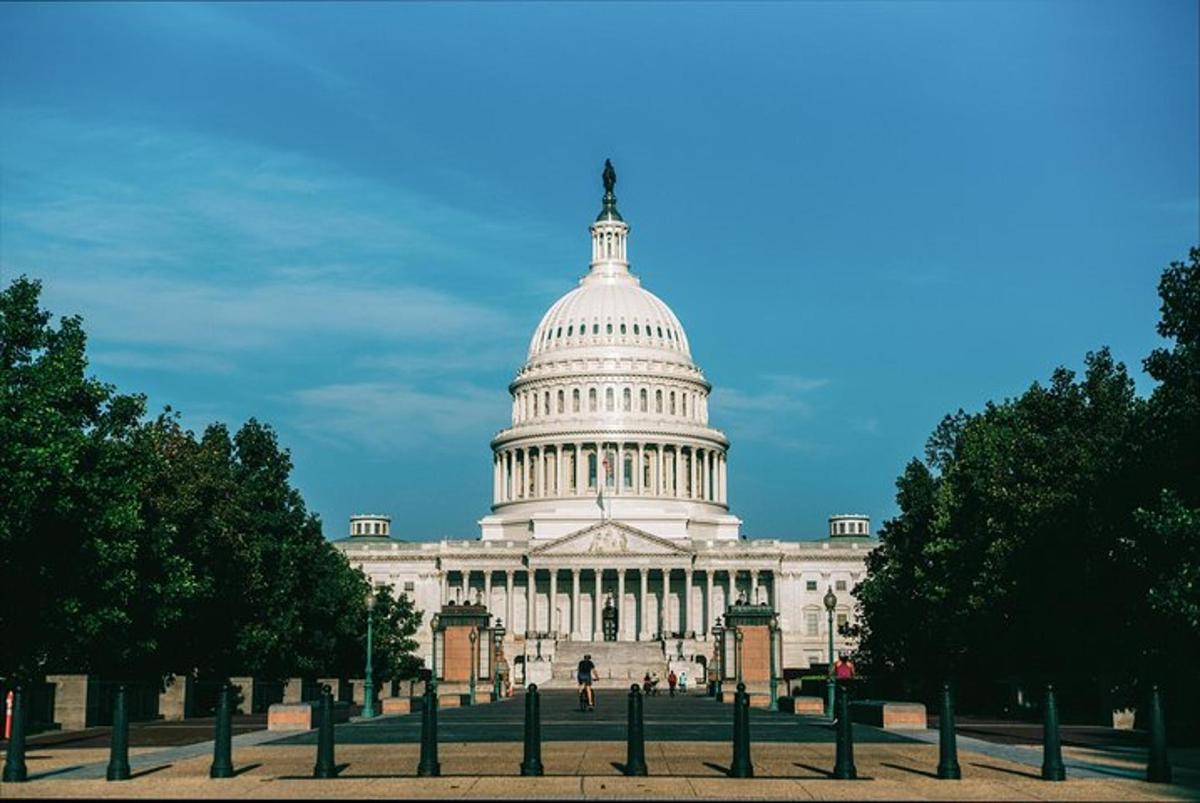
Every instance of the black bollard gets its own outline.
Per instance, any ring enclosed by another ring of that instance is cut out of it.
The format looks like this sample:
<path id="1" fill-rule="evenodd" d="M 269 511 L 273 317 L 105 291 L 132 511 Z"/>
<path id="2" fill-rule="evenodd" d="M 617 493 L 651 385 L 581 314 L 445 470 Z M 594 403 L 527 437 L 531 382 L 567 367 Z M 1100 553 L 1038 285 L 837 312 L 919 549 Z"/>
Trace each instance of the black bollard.
<path id="1" fill-rule="evenodd" d="M 330 685 L 322 685 L 319 706 L 318 740 L 316 761 L 313 771 L 313 778 L 326 779 L 333 778 L 337 775 L 334 753 L 334 728 L 333 703 Z"/>
<path id="2" fill-rule="evenodd" d="M 215 716 L 215 731 L 214 736 L 213 759 L 210 769 L 210 778 L 229 778 L 234 777 L 231 753 L 231 699 L 232 689 L 228 683 L 223 683 L 219 691 Z"/>
<path id="3" fill-rule="evenodd" d="M 938 779 L 948 779 L 959 780 L 962 776 L 957 754 L 953 696 L 950 684 L 947 682 L 943 684 L 941 706 L 939 719 L 940 753 L 937 775 Z"/>
<path id="4" fill-rule="evenodd" d="M 852 780 L 858 778 L 853 754 L 853 734 L 849 701 L 849 687 L 844 683 L 839 683 L 836 688 L 837 731 L 836 736 L 836 756 L 833 777 L 837 779 Z"/>
<path id="5" fill-rule="evenodd" d="M 544 768 L 541 757 L 540 716 L 540 695 L 536 684 L 530 684 L 527 688 L 525 702 L 524 745 L 524 751 L 523 760 L 520 766 L 520 775 L 525 776 L 544 776 Z"/>
<path id="6" fill-rule="evenodd" d="M 737 683 L 733 704 L 734 713 L 733 722 L 733 754 L 728 776 L 736 778 L 748 778 L 753 777 L 753 766 L 751 761 L 749 739 L 749 696 L 745 689 L 745 683 Z"/>
<path id="7" fill-rule="evenodd" d="M 1164 713 L 1162 707 L 1160 694 L 1158 686 L 1154 685 L 1151 690 L 1148 725 L 1150 737 L 1149 757 L 1147 769 L 1147 781 L 1157 783 L 1172 783 L 1172 772 L 1167 749 L 1167 738 Z"/>
<path id="8" fill-rule="evenodd" d="M 25 782 L 27 778 L 27 769 L 25 757 L 26 749 L 24 703 L 24 692 L 22 686 L 17 686 L 13 691 L 13 702 L 11 731 L 3 773 L 3 781 L 7 783 Z"/>
<path id="9" fill-rule="evenodd" d="M 627 755 L 623 773 L 628 776 L 644 776 L 649 775 L 645 759 L 643 708 L 643 702 L 638 684 L 632 684 L 628 704 L 627 747 Z"/>
<path id="10" fill-rule="evenodd" d="M 440 776 L 440 763 L 438 759 L 437 720 L 437 695 L 434 684 L 432 679 L 427 681 L 423 701 L 420 756 L 417 772 L 418 776 L 425 777 L 435 777 Z"/>
<path id="11" fill-rule="evenodd" d="M 128 740 L 128 733 L 129 727 L 127 710 L 126 689 L 125 685 L 119 685 L 114 696 L 110 754 L 110 758 L 106 771 L 106 777 L 108 781 L 128 780 L 131 776 L 129 761 Z"/>
<path id="12" fill-rule="evenodd" d="M 1041 772 L 1042 779 L 1052 781 L 1062 781 L 1066 779 L 1065 767 L 1062 759 L 1061 748 L 1056 700 L 1052 684 L 1047 684 L 1046 689 L 1044 720 L 1044 757 Z"/>

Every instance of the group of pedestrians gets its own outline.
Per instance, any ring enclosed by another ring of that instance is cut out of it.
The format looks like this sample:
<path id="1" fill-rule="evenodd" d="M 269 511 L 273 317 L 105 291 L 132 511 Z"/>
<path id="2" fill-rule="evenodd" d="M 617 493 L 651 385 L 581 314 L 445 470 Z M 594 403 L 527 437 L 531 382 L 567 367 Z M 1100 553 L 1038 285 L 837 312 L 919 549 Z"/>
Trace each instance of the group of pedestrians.
<path id="1" fill-rule="evenodd" d="M 682 694 L 687 694 L 689 682 L 687 671 L 682 669 L 678 674 L 672 669 L 668 672 L 667 681 L 669 696 L 674 697 L 677 690 Z M 660 678 L 657 672 L 647 672 L 643 679 L 643 693 L 647 695 L 657 695 L 659 691 Z"/>

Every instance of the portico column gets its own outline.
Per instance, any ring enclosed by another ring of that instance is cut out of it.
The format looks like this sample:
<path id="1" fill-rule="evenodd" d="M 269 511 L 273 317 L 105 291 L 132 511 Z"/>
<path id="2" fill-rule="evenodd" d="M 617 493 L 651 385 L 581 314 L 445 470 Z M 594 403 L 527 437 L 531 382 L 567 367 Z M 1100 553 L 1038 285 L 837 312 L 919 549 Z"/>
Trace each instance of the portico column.
<path id="1" fill-rule="evenodd" d="M 670 577 L 672 570 L 668 567 L 664 567 L 660 570 L 662 579 L 661 584 L 661 601 L 659 605 L 658 628 L 660 637 L 664 637 L 668 630 L 669 603 L 670 585 Z"/>
<path id="2" fill-rule="evenodd" d="M 705 571 L 706 583 L 705 609 L 702 621 L 702 628 L 704 635 L 708 635 L 713 618 L 714 599 L 713 572 L 711 568 Z"/>
<path id="3" fill-rule="evenodd" d="M 534 478 L 535 480 L 535 498 L 541 498 L 544 494 L 544 447 L 538 447 Z"/>
<path id="4" fill-rule="evenodd" d="M 579 608 L 580 608 L 580 569 L 576 568 L 572 568 L 572 594 L 571 617 L 571 639 L 576 640 L 581 639 Z"/>
<path id="5" fill-rule="evenodd" d="M 724 505 L 728 503 L 727 496 L 727 457 L 723 453 L 720 458 L 720 489 L 721 501 Z"/>
<path id="6" fill-rule="evenodd" d="M 491 614 L 492 602 L 491 596 L 492 584 L 492 569 L 489 568 L 483 571 L 484 579 L 484 604 Z"/>
<path id="7" fill-rule="evenodd" d="M 699 470 L 696 447 L 690 448 L 689 469 L 690 485 L 689 498 L 694 499 L 699 498 L 699 485 L 698 480 Z"/>
<path id="8" fill-rule="evenodd" d="M 716 501 L 716 484 L 713 472 L 716 466 L 716 454 L 711 449 L 707 453 L 707 464 L 708 476 L 706 484 L 706 490 L 711 501 Z"/>
<path id="9" fill-rule="evenodd" d="M 616 606 L 618 626 L 618 640 L 626 640 L 621 637 L 627 634 L 628 628 L 623 609 L 625 588 L 625 568 L 620 566 L 617 570 L 617 595 Z"/>
<path id="10" fill-rule="evenodd" d="M 557 444 L 555 450 L 556 462 L 555 460 L 556 478 L 555 492 L 557 496 L 561 496 L 565 495 L 565 485 L 564 487 L 565 475 L 563 453 L 563 444 Z"/>
<path id="11" fill-rule="evenodd" d="M 513 617 L 514 605 L 513 601 L 514 591 L 514 572 L 511 570 L 505 570 L 505 576 L 506 592 L 505 599 L 506 621 L 509 631 L 515 633 L 515 623 Z"/>
<path id="12" fill-rule="evenodd" d="M 736 600 L 736 576 L 737 570 L 731 569 L 727 571 L 728 579 L 728 591 L 726 599 L 726 605 L 727 607 L 734 604 Z"/>
<path id="13" fill-rule="evenodd" d="M 693 578 L 693 571 L 688 567 L 685 571 L 684 599 L 685 609 L 684 629 L 685 633 L 694 632 L 694 626 L 693 607 L 691 594 Z"/>
<path id="14" fill-rule="evenodd" d="M 459 598 L 460 604 L 467 604 L 469 601 L 469 581 L 470 571 L 465 569 L 460 571 L 460 589 Z"/>
<path id="15" fill-rule="evenodd" d="M 646 640 L 649 638 L 648 599 L 648 569 L 644 566 L 639 569 L 640 581 L 640 597 L 641 601 L 639 623 L 639 640 Z"/>
<path id="16" fill-rule="evenodd" d="M 603 568 L 597 568 L 593 571 L 595 576 L 594 587 L 593 618 L 593 624 L 592 641 L 599 640 L 601 633 L 602 615 L 602 580 Z"/>
<path id="17" fill-rule="evenodd" d="M 526 570 L 527 578 L 527 605 L 526 632 L 531 633 L 536 632 L 535 605 L 536 569 L 531 567 Z"/>
<path id="18" fill-rule="evenodd" d="M 673 452 L 673 478 L 672 476 L 673 491 L 672 496 L 680 498 L 683 494 L 683 485 L 680 479 L 681 461 L 681 451 L 679 445 L 675 445 Z"/>
<path id="19" fill-rule="evenodd" d="M 751 585 L 749 599 L 750 604 L 758 604 L 759 571 L 756 568 L 750 571 L 751 581 Z"/>
<path id="20" fill-rule="evenodd" d="M 548 607 L 548 624 L 547 631 L 557 634 L 557 628 L 558 624 L 555 620 L 557 589 L 557 578 L 558 570 L 556 566 L 549 569 L 550 575 L 550 583 L 549 587 L 550 599 Z"/>
<path id="21" fill-rule="evenodd" d="M 440 594 L 440 606 L 444 606 L 448 600 L 449 588 L 449 582 L 448 577 L 449 573 L 447 570 L 443 570 L 440 574 L 440 585 L 441 589 Z"/>

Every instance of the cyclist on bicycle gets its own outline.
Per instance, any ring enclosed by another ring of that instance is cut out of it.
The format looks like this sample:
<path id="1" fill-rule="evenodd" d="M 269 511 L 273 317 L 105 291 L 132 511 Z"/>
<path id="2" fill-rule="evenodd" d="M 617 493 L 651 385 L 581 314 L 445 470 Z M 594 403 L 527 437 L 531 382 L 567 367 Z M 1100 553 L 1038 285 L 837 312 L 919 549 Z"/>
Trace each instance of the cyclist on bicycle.
<path id="1" fill-rule="evenodd" d="M 594 692 L 592 685 L 595 675 L 595 666 L 591 659 L 590 654 L 585 654 L 582 660 L 579 662 L 577 670 L 577 678 L 581 700 L 586 696 L 588 710 L 594 710 L 595 703 Z"/>

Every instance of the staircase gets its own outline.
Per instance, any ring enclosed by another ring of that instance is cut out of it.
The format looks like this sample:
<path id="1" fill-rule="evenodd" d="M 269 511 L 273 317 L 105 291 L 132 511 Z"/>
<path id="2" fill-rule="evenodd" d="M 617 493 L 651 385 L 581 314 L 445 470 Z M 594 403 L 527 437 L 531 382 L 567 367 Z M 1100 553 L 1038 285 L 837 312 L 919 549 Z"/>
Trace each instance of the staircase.
<path id="1" fill-rule="evenodd" d="M 598 688 L 627 688 L 634 682 L 640 683 L 646 673 L 657 673 L 664 689 L 668 672 L 668 661 L 664 658 L 662 643 L 658 641 L 624 642 L 601 642 L 558 641 L 553 664 L 551 681 L 544 685 L 548 687 L 575 687 L 577 667 L 585 654 L 589 654 L 596 667 L 597 681 L 593 684 Z"/>

